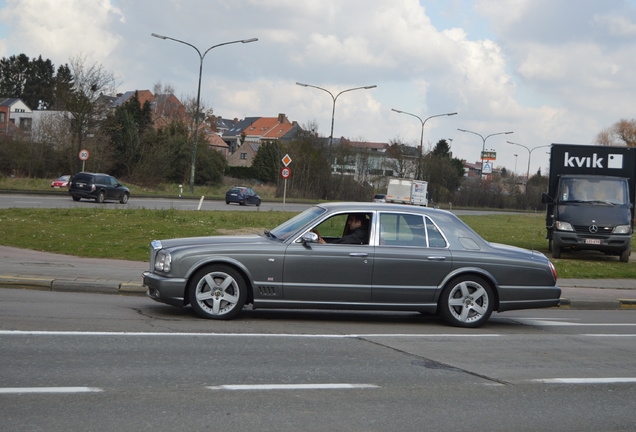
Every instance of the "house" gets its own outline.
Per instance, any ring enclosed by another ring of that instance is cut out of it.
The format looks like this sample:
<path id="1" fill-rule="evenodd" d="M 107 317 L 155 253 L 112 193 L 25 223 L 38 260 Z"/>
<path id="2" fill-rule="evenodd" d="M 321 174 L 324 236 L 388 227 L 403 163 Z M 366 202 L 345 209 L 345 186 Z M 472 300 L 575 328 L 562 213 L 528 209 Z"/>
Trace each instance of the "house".
<path id="1" fill-rule="evenodd" d="M 19 98 L 0 98 L 0 131 L 6 133 L 14 133 L 24 131 L 30 131 L 32 126 L 32 115 L 33 111 Z"/>
<path id="2" fill-rule="evenodd" d="M 263 117 L 259 118 L 245 129 L 243 132 L 246 142 L 254 142 L 261 143 L 267 141 L 289 141 L 295 137 L 299 128 L 296 122 L 290 122 L 285 114 L 279 114 L 278 117 Z"/>
<path id="3" fill-rule="evenodd" d="M 230 155 L 237 151 L 238 148 L 242 145 L 244 141 L 244 137 L 243 132 L 246 128 L 252 125 L 260 117 L 246 117 L 245 119 L 241 120 L 236 119 L 228 121 L 229 120 L 224 120 L 225 123 L 230 125 L 228 130 L 222 134 L 222 137 L 228 146 Z"/>
<path id="4" fill-rule="evenodd" d="M 256 142 L 245 142 L 233 153 L 227 157 L 228 166 L 248 167 L 251 166 L 255 156 L 261 144 Z"/>

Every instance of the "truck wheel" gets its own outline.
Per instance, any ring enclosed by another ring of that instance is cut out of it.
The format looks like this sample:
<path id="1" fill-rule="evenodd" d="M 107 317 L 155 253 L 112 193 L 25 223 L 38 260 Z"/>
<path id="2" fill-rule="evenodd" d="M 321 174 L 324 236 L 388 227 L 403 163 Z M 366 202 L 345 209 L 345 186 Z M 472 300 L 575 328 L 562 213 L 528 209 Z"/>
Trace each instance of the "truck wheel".
<path id="1" fill-rule="evenodd" d="M 629 258 L 631 254 L 631 248 L 629 248 L 621 252 L 620 257 L 620 262 L 625 262 L 625 263 L 629 262 Z"/>

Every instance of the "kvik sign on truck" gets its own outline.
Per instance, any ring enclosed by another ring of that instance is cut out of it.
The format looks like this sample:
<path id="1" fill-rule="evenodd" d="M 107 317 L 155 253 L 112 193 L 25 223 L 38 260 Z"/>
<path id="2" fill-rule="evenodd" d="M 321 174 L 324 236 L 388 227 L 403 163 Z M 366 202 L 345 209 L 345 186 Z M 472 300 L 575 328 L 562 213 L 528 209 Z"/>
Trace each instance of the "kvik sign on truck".
<path id="1" fill-rule="evenodd" d="M 547 238 L 554 258 L 560 258 L 562 251 L 596 250 L 609 254 L 618 255 L 623 262 L 627 262 L 631 253 L 631 238 L 633 231 L 635 182 L 636 168 L 636 148 L 562 144 L 552 144 L 551 151 L 548 191 L 543 194 L 542 200 L 547 206 L 546 218 Z"/>

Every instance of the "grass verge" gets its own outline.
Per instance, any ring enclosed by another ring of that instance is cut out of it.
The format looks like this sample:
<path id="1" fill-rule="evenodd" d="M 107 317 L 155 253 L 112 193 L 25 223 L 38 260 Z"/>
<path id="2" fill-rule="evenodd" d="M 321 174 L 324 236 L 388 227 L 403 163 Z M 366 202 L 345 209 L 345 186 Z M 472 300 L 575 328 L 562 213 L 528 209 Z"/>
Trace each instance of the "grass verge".
<path id="1" fill-rule="evenodd" d="M 112 258 L 141 261 L 147 261 L 149 242 L 156 239 L 213 235 L 257 233 L 265 229 L 271 229 L 291 217 L 290 212 L 198 211 L 175 210 L 75 208 L 69 209 L 13 209 L 0 209 L 0 244 L 29 249 L 87 257 Z M 482 216 L 461 216 L 463 220 L 488 241 L 507 244 L 548 253 L 542 214 L 503 214 Z M 598 254 L 564 254 L 565 259 L 553 260 L 560 278 L 636 278 L 636 263 L 619 263 L 617 257 Z"/>

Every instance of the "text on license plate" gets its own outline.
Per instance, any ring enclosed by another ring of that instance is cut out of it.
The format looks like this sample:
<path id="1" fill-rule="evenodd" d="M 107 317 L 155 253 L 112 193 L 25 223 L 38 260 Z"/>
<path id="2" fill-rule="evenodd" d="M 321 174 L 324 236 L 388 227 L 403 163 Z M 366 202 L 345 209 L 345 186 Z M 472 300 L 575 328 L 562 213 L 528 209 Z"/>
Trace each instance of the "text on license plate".
<path id="1" fill-rule="evenodd" d="M 601 244 L 601 240 L 599 239 L 585 239 L 585 243 L 588 244 L 600 245 Z"/>

